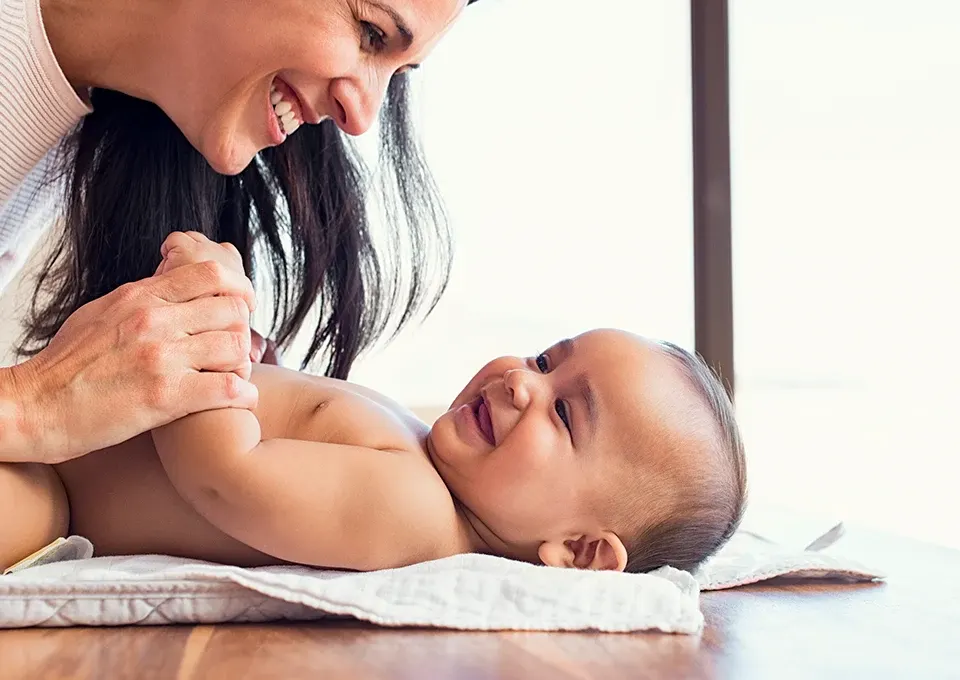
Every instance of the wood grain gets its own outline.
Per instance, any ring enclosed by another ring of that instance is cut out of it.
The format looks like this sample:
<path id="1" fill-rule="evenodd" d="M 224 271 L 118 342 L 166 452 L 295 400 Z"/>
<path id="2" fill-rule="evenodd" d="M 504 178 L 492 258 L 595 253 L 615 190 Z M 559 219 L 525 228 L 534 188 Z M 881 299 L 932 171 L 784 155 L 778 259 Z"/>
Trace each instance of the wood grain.
<path id="1" fill-rule="evenodd" d="M 91 629 L 31 629 L 0 632 L 0 678 L 62 678 L 79 680 L 161 678 L 185 680 L 276 678 L 316 678 L 370 680 L 386 678 L 456 680 L 510 680 L 552 678 L 560 680 L 677 678 L 750 680 L 764 678 L 960 678 L 960 588 L 949 580 L 960 573 L 959 552 L 892 537 L 850 534 L 843 542 L 865 562 L 889 570 L 888 584 L 805 583 L 776 581 L 765 585 L 704 594 L 701 601 L 707 624 L 701 636 L 634 634 L 469 633 L 410 629 L 384 630 L 354 622 Z"/>

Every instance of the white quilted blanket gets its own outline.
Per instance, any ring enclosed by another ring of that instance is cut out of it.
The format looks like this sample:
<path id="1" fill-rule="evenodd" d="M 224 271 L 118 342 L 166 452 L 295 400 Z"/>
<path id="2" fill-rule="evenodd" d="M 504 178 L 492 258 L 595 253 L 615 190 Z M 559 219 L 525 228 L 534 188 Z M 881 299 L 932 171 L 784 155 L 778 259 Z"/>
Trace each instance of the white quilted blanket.
<path id="1" fill-rule="evenodd" d="M 843 533 L 836 527 L 803 550 L 786 550 L 744 531 L 694 575 L 668 568 L 649 574 L 596 573 L 540 567 L 483 555 L 464 555 L 395 570 L 366 573 L 322 571 L 298 567 L 238 568 L 163 556 L 114 557 L 77 559 L 90 543 L 75 537 L 61 551 L 68 561 L 54 561 L 0 577 L 0 627 L 93 625 L 97 626 L 302 620 L 344 615 L 386 626 L 423 626 L 471 630 L 592 630 L 618 632 L 653 630 L 675 633 L 698 633 L 704 621 L 698 603 L 700 589 L 726 588 L 780 576 L 873 580 L 882 576 L 853 562 L 820 552 Z"/>

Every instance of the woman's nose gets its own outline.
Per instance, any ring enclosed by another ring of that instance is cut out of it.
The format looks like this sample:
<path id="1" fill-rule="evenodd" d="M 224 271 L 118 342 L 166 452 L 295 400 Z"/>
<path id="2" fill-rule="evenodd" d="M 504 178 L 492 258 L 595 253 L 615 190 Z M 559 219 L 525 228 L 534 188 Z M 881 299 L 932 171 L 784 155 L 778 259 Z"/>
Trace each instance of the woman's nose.
<path id="1" fill-rule="evenodd" d="M 376 75 L 363 78 L 341 78 L 331 83 L 331 94 L 335 108 L 331 115 L 340 129 L 347 134 L 354 136 L 362 135 L 370 129 L 378 113 L 384 99 L 385 89 L 376 82 Z"/>

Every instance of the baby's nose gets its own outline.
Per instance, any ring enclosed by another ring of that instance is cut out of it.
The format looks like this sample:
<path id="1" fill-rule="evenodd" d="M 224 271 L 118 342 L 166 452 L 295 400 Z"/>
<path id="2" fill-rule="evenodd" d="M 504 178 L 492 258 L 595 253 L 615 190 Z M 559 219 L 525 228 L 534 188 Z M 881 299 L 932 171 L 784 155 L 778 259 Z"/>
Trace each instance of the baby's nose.
<path id="1" fill-rule="evenodd" d="M 525 410 L 529 405 L 532 398 L 535 387 L 533 383 L 535 378 L 534 374 L 530 371 L 525 369 L 512 369 L 505 372 L 503 380 L 506 388 L 515 408 L 519 410 Z"/>

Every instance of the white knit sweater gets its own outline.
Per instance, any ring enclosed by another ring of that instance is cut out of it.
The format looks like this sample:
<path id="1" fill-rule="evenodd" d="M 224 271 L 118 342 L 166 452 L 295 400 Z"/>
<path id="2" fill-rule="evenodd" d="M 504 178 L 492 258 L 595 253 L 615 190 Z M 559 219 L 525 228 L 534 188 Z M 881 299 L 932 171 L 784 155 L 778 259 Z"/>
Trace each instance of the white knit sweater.
<path id="1" fill-rule="evenodd" d="M 0 0 L 0 291 L 4 288 L 22 266 L 37 239 L 54 217 L 59 188 L 44 181 L 54 148 L 89 110 L 71 86 L 57 63 L 43 27 L 38 0 Z"/>

